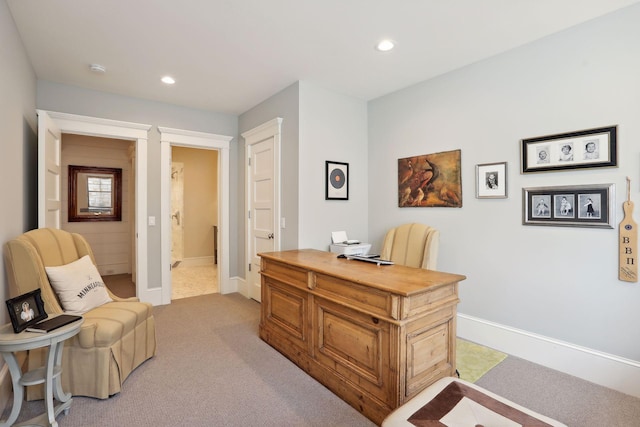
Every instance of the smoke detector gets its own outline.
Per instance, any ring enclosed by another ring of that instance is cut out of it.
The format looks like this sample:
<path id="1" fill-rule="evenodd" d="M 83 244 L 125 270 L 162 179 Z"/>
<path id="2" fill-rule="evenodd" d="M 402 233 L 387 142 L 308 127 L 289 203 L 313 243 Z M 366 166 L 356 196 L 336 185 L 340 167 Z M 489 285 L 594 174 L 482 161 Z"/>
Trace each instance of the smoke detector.
<path id="1" fill-rule="evenodd" d="M 91 64 L 89 67 L 90 70 L 95 73 L 99 74 L 103 74 L 106 72 L 106 68 L 102 65 L 98 64 Z"/>

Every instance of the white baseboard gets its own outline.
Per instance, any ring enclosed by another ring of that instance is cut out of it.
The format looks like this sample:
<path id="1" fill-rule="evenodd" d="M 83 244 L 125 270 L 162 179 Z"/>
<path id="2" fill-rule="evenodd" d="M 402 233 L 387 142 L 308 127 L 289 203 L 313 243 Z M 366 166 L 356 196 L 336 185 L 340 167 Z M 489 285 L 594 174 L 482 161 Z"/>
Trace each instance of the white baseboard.
<path id="1" fill-rule="evenodd" d="M 214 265 L 214 257 L 212 256 L 205 256 L 203 257 L 198 257 L 184 258 L 181 262 L 180 266 L 189 267 L 199 266 L 204 265 Z"/>
<path id="2" fill-rule="evenodd" d="M 457 335 L 461 338 L 474 342 L 567 374 L 640 398 L 640 362 L 565 342 L 459 313 L 457 317 Z"/>
<path id="3" fill-rule="evenodd" d="M 234 282 L 234 287 L 235 291 L 248 298 L 248 288 L 246 280 L 240 277 L 236 276 L 230 279 L 233 284 Z"/>
<path id="4" fill-rule="evenodd" d="M 117 275 L 122 274 L 131 274 L 131 269 L 129 264 L 125 263 L 121 264 L 99 265 L 97 267 L 99 272 L 101 276 Z"/>

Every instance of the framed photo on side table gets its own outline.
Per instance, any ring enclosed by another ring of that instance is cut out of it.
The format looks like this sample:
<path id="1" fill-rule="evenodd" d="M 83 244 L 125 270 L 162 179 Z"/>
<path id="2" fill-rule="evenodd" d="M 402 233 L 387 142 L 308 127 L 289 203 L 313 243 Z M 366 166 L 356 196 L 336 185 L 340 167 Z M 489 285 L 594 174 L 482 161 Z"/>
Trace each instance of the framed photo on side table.
<path id="1" fill-rule="evenodd" d="M 40 289 L 35 290 L 8 300 L 6 302 L 14 332 L 18 333 L 48 317 L 45 311 Z"/>
<path id="2" fill-rule="evenodd" d="M 340 162 L 330 161 L 326 161 L 326 172 L 325 195 L 325 200 L 348 200 L 349 196 L 349 164 Z"/>
<path id="3" fill-rule="evenodd" d="M 531 188 L 523 188 L 523 225 L 537 225 L 579 227 L 614 228 L 614 212 L 612 203 L 615 199 L 614 190 L 614 184 L 595 184 L 593 185 L 585 185 Z"/>
<path id="4" fill-rule="evenodd" d="M 617 126 L 606 127 L 531 138 L 521 140 L 521 170 L 522 174 L 529 173 L 601 167 L 617 167 Z"/>
<path id="5" fill-rule="evenodd" d="M 476 165 L 476 198 L 507 198 L 507 162 L 500 162 L 502 163 L 480 164 Z"/>

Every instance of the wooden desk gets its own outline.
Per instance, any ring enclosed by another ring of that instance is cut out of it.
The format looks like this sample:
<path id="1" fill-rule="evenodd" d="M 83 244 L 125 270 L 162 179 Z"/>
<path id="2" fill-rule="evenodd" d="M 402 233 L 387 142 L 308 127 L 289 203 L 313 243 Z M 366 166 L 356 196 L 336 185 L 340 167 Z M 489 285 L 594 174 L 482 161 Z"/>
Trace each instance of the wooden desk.
<path id="1" fill-rule="evenodd" d="M 261 310 L 260 337 L 374 422 L 380 424 L 389 413 L 438 379 L 455 374 L 456 307 L 459 300 L 457 286 L 465 276 L 396 265 L 384 266 L 357 261 L 337 258 L 335 254 L 314 250 L 294 250 L 279 252 L 261 253 Z"/>

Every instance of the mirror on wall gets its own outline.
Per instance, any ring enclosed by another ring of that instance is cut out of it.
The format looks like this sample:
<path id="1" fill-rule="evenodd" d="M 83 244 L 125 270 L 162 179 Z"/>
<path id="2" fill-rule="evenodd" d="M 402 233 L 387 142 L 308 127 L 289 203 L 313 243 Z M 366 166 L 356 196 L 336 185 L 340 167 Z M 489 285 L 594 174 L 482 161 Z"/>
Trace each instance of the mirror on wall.
<path id="1" fill-rule="evenodd" d="M 68 222 L 95 221 L 122 221 L 122 169 L 112 168 L 69 165 Z"/>

